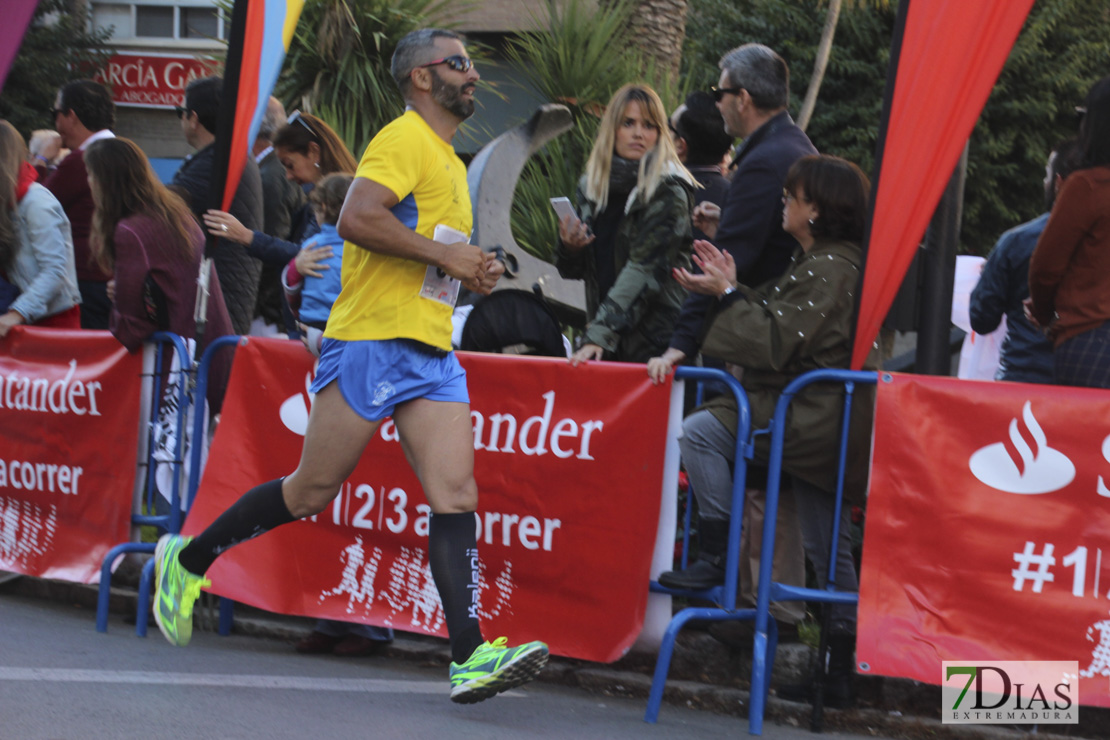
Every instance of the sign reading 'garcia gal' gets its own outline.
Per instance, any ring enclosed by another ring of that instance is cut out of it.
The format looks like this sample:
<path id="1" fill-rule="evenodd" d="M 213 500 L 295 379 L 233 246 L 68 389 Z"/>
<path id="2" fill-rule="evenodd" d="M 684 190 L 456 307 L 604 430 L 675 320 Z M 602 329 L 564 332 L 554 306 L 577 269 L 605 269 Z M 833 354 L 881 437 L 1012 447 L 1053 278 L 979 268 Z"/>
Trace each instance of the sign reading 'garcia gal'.
<path id="1" fill-rule="evenodd" d="M 105 68 L 97 73 L 95 79 L 104 84 L 111 90 L 113 101 L 118 105 L 124 106 L 158 108 L 171 108 L 184 104 L 184 89 L 194 79 L 207 77 L 217 73 L 219 65 L 214 61 L 182 56 L 164 55 L 152 53 L 134 54 L 120 53 L 110 57 Z"/>

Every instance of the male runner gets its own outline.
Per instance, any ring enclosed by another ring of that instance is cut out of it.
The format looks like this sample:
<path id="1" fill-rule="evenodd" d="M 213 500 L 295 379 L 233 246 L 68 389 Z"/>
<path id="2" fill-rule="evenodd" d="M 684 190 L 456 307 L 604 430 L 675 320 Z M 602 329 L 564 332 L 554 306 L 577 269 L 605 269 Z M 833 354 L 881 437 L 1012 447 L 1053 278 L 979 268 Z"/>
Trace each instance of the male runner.
<path id="1" fill-rule="evenodd" d="M 405 455 L 421 483 L 432 510 L 429 535 L 429 565 L 443 604 L 451 646 L 451 700 L 467 704 L 480 701 L 532 679 L 547 662 L 548 648 L 542 641 L 507 648 L 505 638 L 485 642 L 470 595 L 479 588 L 474 516 L 478 493 L 473 474 L 473 439 L 465 374 L 451 350 L 451 314 L 459 286 L 488 295 L 504 268 L 493 256 L 466 242 L 473 222 L 465 168 L 449 144 L 459 124 L 473 113 L 475 84 L 479 77 L 457 33 L 424 28 L 406 35 L 397 46 L 390 69 L 408 106 L 404 114 L 379 131 L 366 150 L 340 216 L 338 230 L 345 240 L 341 293 L 335 303 L 326 328 L 301 460 L 294 473 L 251 489 L 195 539 L 169 535 L 160 539 L 155 557 L 158 597 L 154 617 L 170 643 L 185 646 L 191 637 L 192 608 L 201 588 L 211 584 L 202 576 L 222 551 L 279 526 L 323 511 L 350 474 L 384 418 L 392 415 Z"/>

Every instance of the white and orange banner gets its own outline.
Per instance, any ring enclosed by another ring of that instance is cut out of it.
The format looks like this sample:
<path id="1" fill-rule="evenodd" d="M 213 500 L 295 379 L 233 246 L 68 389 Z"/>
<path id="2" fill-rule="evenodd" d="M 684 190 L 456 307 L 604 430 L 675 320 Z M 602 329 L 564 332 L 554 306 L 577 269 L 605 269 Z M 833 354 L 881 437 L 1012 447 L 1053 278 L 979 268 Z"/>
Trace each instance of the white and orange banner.
<path id="1" fill-rule="evenodd" d="M 476 520 L 481 573 L 480 612 L 487 637 L 506 635 L 513 642 L 543 638 L 557 654 L 608 663 L 620 657 L 639 635 L 648 598 L 648 582 L 658 522 L 670 393 L 670 385 L 651 386 L 643 366 L 596 362 L 573 369 L 566 360 L 460 353 L 470 390 L 479 504 Z M 429 508 L 417 480 L 406 463 L 391 420 L 384 423 L 333 504 L 314 519 L 299 521 L 227 551 L 208 572 L 214 593 L 273 611 L 390 626 L 407 631 L 446 635 L 444 616 L 430 573 L 427 554 Z M 251 338 L 237 350 L 227 396 L 203 478 L 184 530 L 195 535 L 253 485 L 291 473 L 299 459 L 311 396 L 306 391 L 312 375 L 312 359 L 299 343 Z"/>
<path id="2" fill-rule="evenodd" d="M 0 343 L 0 569 L 34 576 L 88 583 L 98 582 L 101 562 L 111 547 L 129 541 L 137 450 L 141 355 L 128 353 L 109 332 L 15 327 Z"/>
<path id="3" fill-rule="evenodd" d="M 879 375 L 872 479 L 863 553 L 857 657 L 861 671 L 939 683 L 942 661 L 1077 661 L 1080 702 L 1098 706 L 1110 705 L 1110 391 L 890 374 Z"/>

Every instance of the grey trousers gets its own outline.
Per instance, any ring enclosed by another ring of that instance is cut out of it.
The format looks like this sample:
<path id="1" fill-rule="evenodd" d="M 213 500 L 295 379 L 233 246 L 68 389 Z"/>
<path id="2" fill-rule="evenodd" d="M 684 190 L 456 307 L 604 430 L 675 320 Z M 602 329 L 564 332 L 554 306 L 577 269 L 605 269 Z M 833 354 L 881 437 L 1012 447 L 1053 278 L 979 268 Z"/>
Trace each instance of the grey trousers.
<path id="1" fill-rule="evenodd" d="M 793 488 L 806 555 L 815 569 L 819 587 L 824 589 L 828 580 L 832 527 L 836 494 L 825 491 L 802 480 L 794 478 Z M 850 512 L 848 506 L 842 507 L 838 536 L 835 581 L 837 591 L 858 592 L 859 586 L 851 551 Z M 856 634 L 856 604 L 844 605 L 831 606 L 829 634 Z"/>
<path id="2" fill-rule="evenodd" d="M 735 456 L 736 435 L 714 417 L 711 412 L 704 410 L 693 413 L 684 420 L 683 435 L 679 440 L 680 450 L 698 507 L 700 517 L 725 521 L 730 520 L 733 476 L 730 466 Z M 763 531 L 765 490 L 751 488 L 746 490 L 741 537 L 737 605 L 744 608 L 755 608 Z M 773 580 L 782 584 L 805 586 L 805 557 L 794 498 L 787 490 L 780 498 L 776 530 L 772 572 Z M 776 620 L 793 624 L 804 620 L 804 604 L 784 601 L 771 603 L 770 612 Z"/>

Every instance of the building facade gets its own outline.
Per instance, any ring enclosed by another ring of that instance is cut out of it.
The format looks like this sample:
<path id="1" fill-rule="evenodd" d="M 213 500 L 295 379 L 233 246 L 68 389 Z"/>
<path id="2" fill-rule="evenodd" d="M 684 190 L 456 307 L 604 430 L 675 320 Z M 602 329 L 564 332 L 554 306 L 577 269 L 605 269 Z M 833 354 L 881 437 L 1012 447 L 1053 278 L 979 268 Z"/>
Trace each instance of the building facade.
<path id="1" fill-rule="evenodd" d="M 137 3 L 114 0 L 88 0 L 93 28 L 113 28 L 109 44 L 116 51 L 100 78 L 110 87 L 117 105 L 116 133 L 135 140 L 152 160 L 164 180 L 190 151 L 181 133 L 179 120 L 173 106 L 182 105 L 184 87 L 193 79 L 209 75 L 220 66 L 226 53 L 227 24 L 213 0 L 141 0 Z M 452 20 L 454 27 L 493 50 L 493 58 L 479 67 L 484 80 L 493 84 L 498 93 L 479 94 L 478 111 L 455 140 L 456 149 L 463 155 L 472 155 L 491 139 L 527 118 L 542 102 L 534 92 L 522 86 L 500 53 L 512 33 L 537 28 L 536 12 L 543 12 L 543 3 L 523 0 L 485 0 Z"/>

